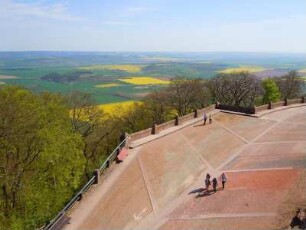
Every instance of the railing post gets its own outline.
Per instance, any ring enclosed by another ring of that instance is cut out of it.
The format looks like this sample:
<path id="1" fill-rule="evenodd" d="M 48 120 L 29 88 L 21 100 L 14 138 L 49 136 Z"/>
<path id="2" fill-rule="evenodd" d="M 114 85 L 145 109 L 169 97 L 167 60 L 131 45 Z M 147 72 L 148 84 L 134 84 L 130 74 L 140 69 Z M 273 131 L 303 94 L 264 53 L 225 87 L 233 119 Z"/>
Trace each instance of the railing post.
<path id="1" fill-rule="evenodd" d="M 284 106 L 288 106 L 288 99 L 286 97 L 284 100 Z"/>
<path id="2" fill-rule="evenodd" d="M 157 133 L 157 126 L 158 125 L 154 124 L 152 126 L 151 134 L 153 135 Z"/>
<path id="3" fill-rule="evenodd" d="M 253 105 L 251 109 L 251 114 L 255 114 L 256 112 L 256 107 Z"/>
<path id="4" fill-rule="evenodd" d="M 179 124 L 179 118 L 178 114 L 175 118 L 175 126 L 178 126 Z"/>
<path id="5" fill-rule="evenodd" d="M 194 118 L 197 118 L 198 116 L 198 109 L 195 109 L 194 112 Z"/>
<path id="6" fill-rule="evenodd" d="M 98 169 L 97 168 L 94 172 L 95 179 L 94 184 L 99 184 L 100 176 L 100 170 Z"/>

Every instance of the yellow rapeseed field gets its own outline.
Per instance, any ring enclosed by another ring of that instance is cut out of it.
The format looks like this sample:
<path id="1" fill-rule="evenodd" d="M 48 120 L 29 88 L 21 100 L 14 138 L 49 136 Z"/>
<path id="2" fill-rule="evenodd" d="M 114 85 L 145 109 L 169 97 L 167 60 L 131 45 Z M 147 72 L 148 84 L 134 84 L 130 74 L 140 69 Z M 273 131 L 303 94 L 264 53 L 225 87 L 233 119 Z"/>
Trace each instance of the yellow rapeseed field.
<path id="1" fill-rule="evenodd" d="M 90 66 L 80 67 L 81 70 L 115 70 L 120 70 L 125 71 L 131 73 L 136 73 L 140 71 L 141 71 L 144 66 L 145 65 L 94 65 Z"/>
<path id="2" fill-rule="evenodd" d="M 98 106 L 99 108 L 103 109 L 103 111 L 110 114 L 116 111 L 117 108 L 121 106 L 126 107 L 132 106 L 136 101 L 126 101 L 124 102 L 110 103 L 106 104 L 102 104 Z"/>
<path id="3" fill-rule="evenodd" d="M 109 84 L 104 84 L 96 85 L 93 87 L 100 88 L 109 88 L 119 86 L 119 84 L 115 83 L 107 83 Z"/>
<path id="4" fill-rule="evenodd" d="M 247 71 L 251 73 L 260 72 L 265 70 L 267 69 L 257 66 L 240 66 L 242 67 L 232 68 L 228 68 L 217 72 L 221 73 L 225 73 L 227 74 L 229 73 L 236 72 Z"/>
<path id="5" fill-rule="evenodd" d="M 134 76 L 136 77 L 132 77 L 121 79 L 117 79 L 119 80 L 126 83 L 137 85 L 144 85 L 161 84 L 169 84 L 170 82 L 171 81 L 156 79 L 158 78 L 148 77 L 138 77 Z"/>

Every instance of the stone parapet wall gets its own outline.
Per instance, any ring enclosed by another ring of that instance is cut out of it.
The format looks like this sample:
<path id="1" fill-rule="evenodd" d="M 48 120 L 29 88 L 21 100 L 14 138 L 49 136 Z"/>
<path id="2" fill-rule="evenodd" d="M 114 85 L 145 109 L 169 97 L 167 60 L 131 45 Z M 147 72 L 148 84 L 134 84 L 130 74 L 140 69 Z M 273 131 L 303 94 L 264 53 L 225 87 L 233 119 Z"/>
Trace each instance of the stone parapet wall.
<path id="1" fill-rule="evenodd" d="M 135 133 L 129 134 L 130 140 L 129 140 L 130 142 L 135 140 L 140 139 L 144 137 L 146 137 L 150 135 L 151 135 L 152 131 L 152 128 L 148 128 L 148 129 L 143 130 Z"/>
<path id="2" fill-rule="evenodd" d="M 152 127 L 145 130 L 140 131 L 135 133 L 129 134 L 130 140 L 129 139 L 130 142 L 136 140 L 149 136 L 155 133 L 152 132 L 158 133 L 169 128 L 176 126 L 176 120 L 174 119 L 167 122 L 157 125 L 155 125 L 155 131 Z M 191 113 L 181 117 L 178 117 L 178 125 L 181 125 L 195 118 L 195 112 Z M 205 108 L 198 110 L 197 111 L 198 118 L 202 116 L 203 116 L 204 112 L 207 113 L 214 110 L 215 109 L 215 105 L 212 105 Z"/>
<path id="3" fill-rule="evenodd" d="M 284 107 L 290 105 L 294 104 L 298 104 L 305 103 L 305 98 L 303 97 L 299 98 L 293 99 L 285 99 L 285 100 L 274 103 L 267 104 L 255 107 L 255 113 L 258 113 L 262 111 L 276 108 L 284 106 Z"/>
<path id="4" fill-rule="evenodd" d="M 175 126 L 175 119 L 171 120 L 165 123 L 163 123 L 159 125 L 157 125 L 157 129 L 156 131 L 157 133 L 163 130 L 165 130 L 171 127 Z"/>
<path id="5" fill-rule="evenodd" d="M 183 123 L 192 119 L 195 118 L 194 115 L 194 113 L 191 113 L 184 116 L 180 117 L 179 118 L 179 124 Z"/>
<path id="6" fill-rule="evenodd" d="M 285 100 L 274 103 L 267 104 L 251 108 L 241 108 L 236 112 L 253 113 L 258 113 L 262 111 L 271 109 L 288 105 L 296 104 L 305 103 L 305 102 L 304 98 L 299 98 L 295 99 Z M 130 139 L 130 141 L 132 141 L 146 137 L 155 134 L 172 127 L 176 126 L 176 119 L 174 119 L 169 121 L 162 124 L 156 125 L 154 125 L 154 130 L 152 127 L 129 135 Z M 181 125 L 193 119 L 195 119 L 195 118 L 197 114 L 197 118 L 199 118 L 203 117 L 204 112 L 208 113 L 214 110 L 216 107 L 215 105 L 211 105 L 202 109 L 197 110 L 197 112 L 194 112 L 181 117 L 178 117 L 178 125 Z M 235 111 L 231 108 L 234 106 L 219 105 L 219 109 L 226 110 L 228 110 Z"/>
<path id="7" fill-rule="evenodd" d="M 266 104 L 264 105 L 263 105 L 255 107 L 255 113 L 257 113 L 268 109 L 270 107 L 268 106 L 270 105 Z"/>
<path id="8" fill-rule="evenodd" d="M 272 103 L 272 108 L 281 107 L 279 106 L 284 106 L 286 102 L 284 101 L 278 101 L 280 102 Z"/>
<path id="9" fill-rule="evenodd" d="M 302 100 L 302 98 L 298 98 L 300 99 L 293 99 L 287 100 L 287 105 L 295 104 L 302 103 L 303 103 Z"/>

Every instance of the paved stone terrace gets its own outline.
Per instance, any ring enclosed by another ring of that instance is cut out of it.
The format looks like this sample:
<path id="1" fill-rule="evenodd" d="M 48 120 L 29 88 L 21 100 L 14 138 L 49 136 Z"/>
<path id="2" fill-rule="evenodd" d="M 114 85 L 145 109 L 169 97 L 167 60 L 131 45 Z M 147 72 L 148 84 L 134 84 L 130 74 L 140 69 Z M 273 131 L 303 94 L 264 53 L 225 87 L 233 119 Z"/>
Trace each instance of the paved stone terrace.
<path id="1" fill-rule="evenodd" d="M 182 229 L 273 229 L 277 228 L 277 209 L 286 197 L 288 190 L 306 167 L 306 106 L 301 106 L 264 114 L 258 118 L 213 111 L 213 123 L 203 127 L 201 119 L 194 121 L 184 127 L 178 127 L 167 132 L 163 132 L 160 138 L 155 139 L 151 136 L 131 144 L 134 148 L 129 150 L 129 155 L 124 162 L 116 166 L 115 170 L 100 184 L 91 189 L 85 197 L 70 214 L 64 229 Z M 204 177 L 208 171 L 213 177 L 219 177 L 222 172 L 226 172 L 229 180 L 225 190 L 220 189 L 215 194 L 204 191 Z"/>

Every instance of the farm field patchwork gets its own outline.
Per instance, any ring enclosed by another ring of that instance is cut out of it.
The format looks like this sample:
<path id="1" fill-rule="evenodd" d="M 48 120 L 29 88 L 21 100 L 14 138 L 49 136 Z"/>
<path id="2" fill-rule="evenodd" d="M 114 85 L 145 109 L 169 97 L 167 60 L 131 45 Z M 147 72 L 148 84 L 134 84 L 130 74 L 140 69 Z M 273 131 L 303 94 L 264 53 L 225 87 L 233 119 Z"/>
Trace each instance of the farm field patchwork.
<path id="1" fill-rule="evenodd" d="M 217 72 L 222 73 L 228 73 L 226 74 L 234 72 L 247 71 L 251 73 L 261 72 L 262 71 L 266 70 L 265 68 L 258 66 L 239 66 L 241 67 L 233 68 L 227 68 L 223 70 Z"/>
<path id="2" fill-rule="evenodd" d="M 301 73 L 306 74 L 306 68 L 302 69 L 301 69 L 297 72 Z"/>
<path id="3" fill-rule="evenodd" d="M 0 80 L 14 79 L 18 78 L 16 76 L 12 76 L 0 75 Z"/>
<path id="4" fill-rule="evenodd" d="M 136 101 L 140 100 L 151 92 L 168 84 L 168 80 L 177 76 L 195 79 L 209 79 L 218 73 L 236 71 L 247 70 L 259 77 L 281 76 L 287 74 L 291 70 L 299 70 L 300 76 L 305 76 L 305 64 L 306 56 L 286 56 L 261 54 L 221 53 L 141 53 L 67 52 L 0 52 L 0 76 L 1 88 L 4 85 L 19 85 L 37 93 L 42 92 L 54 92 L 66 95 L 74 91 L 78 91 L 92 95 L 95 104 L 101 104 L 128 101 L 132 100 Z"/>
<path id="5" fill-rule="evenodd" d="M 120 86 L 119 84 L 115 83 L 107 83 L 109 84 L 105 84 L 95 85 L 96 88 L 109 88 L 113 87 Z"/>
<path id="6" fill-rule="evenodd" d="M 125 71 L 131 73 L 135 73 L 140 72 L 145 65 L 135 65 L 129 64 L 131 65 L 126 65 L 122 64 L 124 65 L 96 65 L 80 67 L 79 69 L 84 70 L 92 70 L 90 71 L 99 70 L 118 70 Z"/>
<path id="7" fill-rule="evenodd" d="M 161 84 L 169 84 L 170 82 L 171 81 L 163 80 L 151 77 L 138 77 L 134 76 L 136 77 L 132 77 L 121 79 L 117 79 L 120 81 L 131 84 L 138 85 L 144 85 Z"/>

